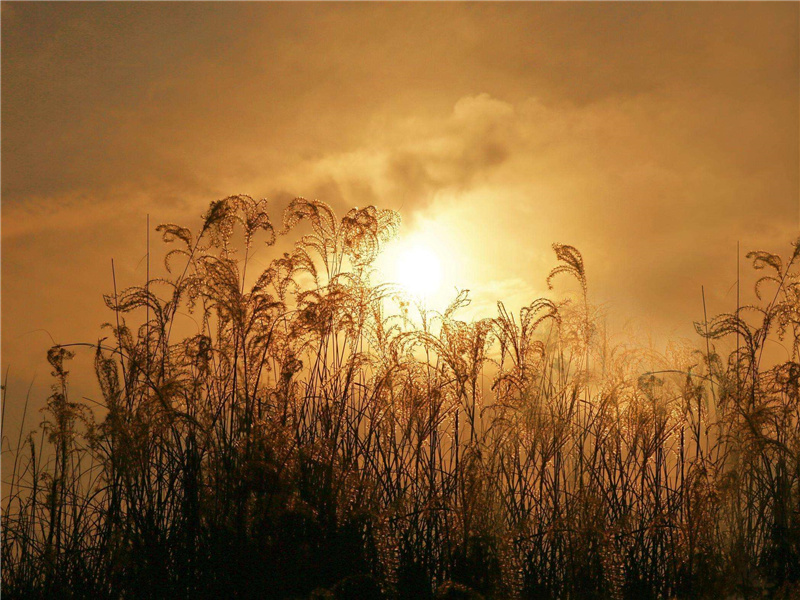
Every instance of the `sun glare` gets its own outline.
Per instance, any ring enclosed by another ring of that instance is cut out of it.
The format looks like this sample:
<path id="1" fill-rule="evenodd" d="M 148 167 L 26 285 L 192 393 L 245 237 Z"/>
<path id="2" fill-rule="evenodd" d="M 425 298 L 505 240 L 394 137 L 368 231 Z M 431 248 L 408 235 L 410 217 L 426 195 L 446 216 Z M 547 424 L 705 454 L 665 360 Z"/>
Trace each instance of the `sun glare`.
<path id="1" fill-rule="evenodd" d="M 441 264 L 437 255 L 427 247 L 420 245 L 415 245 L 400 252 L 396 258 L 395 271 L 396 282 L 403 286 L 407 291 L 423 299 L 428 298 L 437 292 L 441 284 L 442 276 Z"/>

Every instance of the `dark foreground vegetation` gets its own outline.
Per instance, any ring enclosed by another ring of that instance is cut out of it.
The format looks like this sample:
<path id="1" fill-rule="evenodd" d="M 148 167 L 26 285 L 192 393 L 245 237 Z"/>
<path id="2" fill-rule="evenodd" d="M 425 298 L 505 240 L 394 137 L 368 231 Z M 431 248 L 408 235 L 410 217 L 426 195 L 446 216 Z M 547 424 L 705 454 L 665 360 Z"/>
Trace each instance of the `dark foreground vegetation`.
<path id="1" fill-rule="evenodd" d="M 578 282 L 570 299 L 538 299 L 514 316 L 499 303 L 497 318 L 465 322 L 458 317 L 468 298 L 462 293 L 442 315 L 425 310 L 394 287 L 370 283 L 372 260 L 397 229 L 398 215 L 371 207 L 349 211 L 340 221 L 324 203 L 297 199 L 287 208 L 281 232 L 274 229 L 261 202 L 239 195 L 212 204 L 196 234 L 176 225 L 161 226 L 172 276 L 109 294 L 109 336 L 92 346 L 53 347 L 48 354 L 55 381 L 41 428 L 20 440 L 5 441 L 15 467 L 5 478 L 2 524 L 2 594 L 11 598 L 632 598 L 798 597 L 800 576 L 800 370 L 798 245 L 787 261 L 761 251 L 747 255 L 765 276 L 756 290 L 759 303 L 698 323 L 699 349 L 665 355 L 609 343 L 589 302 L 582 258 L 572 246 L 554 245 L 557 263 L 547 283 Z M 93 358 L 102 396 L 96 405 L 70 397 L 67 370 L 74 351 Z M 292 253 L 279 255 L 259 274 L 251 255 L 292 231 L 300 237 Z M 787 351 L 767 366 L 764 349 L 779 340 Z M 181 320 L 188 311 L 197 323 L 190 335 Z"/>

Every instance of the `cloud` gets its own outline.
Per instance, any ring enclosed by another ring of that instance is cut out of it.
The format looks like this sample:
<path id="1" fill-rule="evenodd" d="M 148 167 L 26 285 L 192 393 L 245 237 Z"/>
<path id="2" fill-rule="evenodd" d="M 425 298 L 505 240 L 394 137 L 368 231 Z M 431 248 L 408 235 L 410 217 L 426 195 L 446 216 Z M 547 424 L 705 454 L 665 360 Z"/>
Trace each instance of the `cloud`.
<path id="1" fill-rule="evenodd" d="M 475 302 L 490 310 L 499 297 L 519 302 L 544 292 L 543 279 L 553 263 L 552 242 L 573 243 L 584 252 L 593 297 L 624 320 L 635 315 L 687 333 L 698 314 L 700 284 L 705 286 L 710 313 L 729 308 L 737 245 L 784 251 L 796 232 L 799 180 L 798 5 L 789 3 L 626 3 L 398 4 L 143 3 L 3 3 L 2 148 L 3 361 L 40 366 L 47 344 L 32 341 L 26 332 L 44 327 L 59 340 L 90 339 L 106 317 L 99 294 L 109 289 L 110 258 L 115 258 L 120 286 L 141 281 L 145 218 L 196 225 L 210 201 L 236 192 L 269 197 L 276 212 L 296 194 L 329 200 L 340 213 L 354 205 L 374 204 L 402 211 L 406 233 L 425 232 L 447 247 L 452 283 L 484 295 Z"/>
<path id="2" fill-rule="evenodd" d="M 787 146 L 765 147 L 763 140 L 779 127 L 768 113 L 721 96 L 697 96 L 684 89 L 579 105 L 547 103 L 533 97 L 514 103 L 483 94 L 461 97 L 444 118 L 407 118 L 368 132 L 361 147 L 306 163 L 282 182 L 290 189 L 310 189 L 339 205 L 372 203 L 400 209 L 410 231 L 434 220 L 450 225 L 434 235 L 447 237 L 464 266 L 462 286 L 489 294 L 526 280 L 525 293 L 536 293 L 553 261 L 551 242 L 572 243 L 584 251 L 595 298 L 621 313 L 621 320 L 640 314 L 661 325 L 668 323 L 687 335 L 697 314 L 695 296 L 702 283 L 718 308 L 735 272 L 727 268 L 739 240 L 747 248 L 765 245 L 784 252 L 792 238 L 797 200 L 797 167 L 786 161 Z M 737 125 L 742 114 L 748 118 L 747 127 Z M 481 298 L 488 307 L 496 299 Z"/>

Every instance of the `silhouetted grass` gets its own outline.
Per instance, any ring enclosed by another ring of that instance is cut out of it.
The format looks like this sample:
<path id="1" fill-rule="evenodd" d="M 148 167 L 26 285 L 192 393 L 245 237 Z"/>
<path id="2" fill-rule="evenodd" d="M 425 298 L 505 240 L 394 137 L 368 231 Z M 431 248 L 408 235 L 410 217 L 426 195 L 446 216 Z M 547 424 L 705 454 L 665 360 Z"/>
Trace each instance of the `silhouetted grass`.
<path id="1" fill-rule="evenodd" d="M 555 245 L 557 264 L 547 283 L 560 274 L 576 279 L 582 292 L 572 300 L 537 299 L 515 316 L 499 303 L 497 318 L 464 322 L 457 315 L 469 300 L 464 292 L 441 314 L 426 309 L 392 286 L 371 283 L 373 260 L 398 226 L 398 215 L 372 207 L 350 210 L 340 221 L 325 203 L 296 198 L 286 210 L 281 232 L 268 220 L 266 202 L 237 195 L 211 204 L 197 235 L 178 225 L 161 225 L 172 275 L 105 296 L 111 314 L 110 335 L 93 346 L 103 410 L 69 398 L 67 364 L 81 344 L 50 349 L 54 383 L 44 423 L 19 443 L 2 515 L 2 592 L 10 598 L 705 598 L 797 595 L 800 576 L 800 287 L 797 244 L 788 263 L 761 251 L 748 255 L 768 275 L 757 287 L 760 303 L 698 324 L 701 351 L 659 356 L 642 349 L 609 346 L 589 301 L 582 256 L 571 246 Z M 252 251 L 294 230 L 302 220 L 311 228 L 290 253 L 275 257 L 263 273 L 253 273 Z M 769 368 L 761 364 L 766 342 L 780 338 L 789 351 L 789 361 Z M 189 310 L 197 323 L 197 332 L 187 336 L 177 316 Z M 712 342 L 728 335 L 737 348 L 724 358 Z"/>

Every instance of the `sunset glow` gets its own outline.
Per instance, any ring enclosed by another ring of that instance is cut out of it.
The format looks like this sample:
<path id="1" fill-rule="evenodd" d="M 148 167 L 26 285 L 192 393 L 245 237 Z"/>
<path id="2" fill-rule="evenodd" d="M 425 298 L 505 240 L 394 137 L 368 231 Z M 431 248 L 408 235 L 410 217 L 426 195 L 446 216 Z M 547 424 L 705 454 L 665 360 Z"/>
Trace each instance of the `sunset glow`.
<path id="1" fill-rule="evenodd" d="M 442 278 L 442 267 L 438 255 L 429 248 L 423 245 L 414 245 L 399 252 L 395 264 L 395 277 L 397 282 L 410 293 L 423 299 L 427 299 L 438 291 L 441 286 Z"/>
<path id="2" fill-rule="evenodd" d="M 7 600 L 35 598 L 253 598 L 273 600 L 442 600 L 800 598 L 800 255 L 800 2 L 29 2 L 1 0 L 2 142 L 0 380 L 0 591 Z"/>

